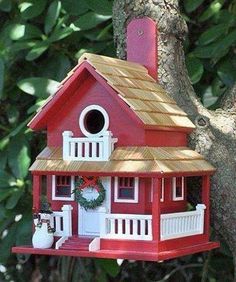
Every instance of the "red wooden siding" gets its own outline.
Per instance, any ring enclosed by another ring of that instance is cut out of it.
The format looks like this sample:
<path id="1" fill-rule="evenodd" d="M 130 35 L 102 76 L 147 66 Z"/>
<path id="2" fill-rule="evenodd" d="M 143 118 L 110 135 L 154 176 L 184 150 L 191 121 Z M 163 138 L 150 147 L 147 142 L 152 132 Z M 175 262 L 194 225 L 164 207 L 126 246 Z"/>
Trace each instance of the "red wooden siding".
<path id="1" fill-rule="evenodd" d="M 173 131 L 166 131 L 150 130 L 146 130 L 145 133 L 145 141 L 146 145 L 151 146 L 158 146 L 162 147 L 173 146 L 187 146 L 187 134 L 183 132 Z"/>
<path id="2" fill-rule="evenodd" d="M 145 140 L 144 129 L 138 126 L 128 114 L 120 107 L 116 101 L 107 91 L 104 87 L 100 84 L 90 75 L 86 80 L 86 83 L 82 84 L 76 91 L 75 93 L 71 93 L 71 96 L 63 106 L 52 118 L 48 124 L 48 146 L 62 146 L 62 131 L 69 130 L 73 132 L 75 137 L 81 137 L 83 135 L 79 127 L 79 116 L 81 111 L 87 106 L 93 104 L 99 105 L 105 109 L 109 115 L 110 123 L 109 129 L 113 132 L 114 137 L 118 137 L 118 146 L 133 145 L 145 145 Z"/>
<path id="3" fill-rule="evenodd" d="M 169 213 L 186 211 L 187 203 L 186 198 L 186 194 L 187 190 L 186 189 L 186 184 L 185 187 L 184 196 L 184 200 L 178 201 L 173 201 L 172 192 L 172 178 L 165 178 L 164 181 L 165 185 L 164 192 L 164 201 L 162 202 L 160 202 L 161 213 Z"/>
<path id="4" fill-rule="evenodd" d="M 52 114 L 47 128 L 48 146 L 62 146 L 62 131 L 69 130 L 73 132 L 75 137 L 81 137 L 83 135 L 79 127 L 79 116 L 82 110 L 88 105 L 95 104 L 102 106 L 107 112 L 109 116 L 110 122 L 109 130 L 113 132 L 114 137 L 118 137 L 118 142 L 115 146 L 141 146 L 145 145 L 152 146 L 186 146 L 186 133 L 182 132 L 160 131 L 147 129 L 146 131 L 140 124 L 133 119 L 131 115 L 126 112 L 124 108 L 130 109 L 121 99 L 119 103 L 99 82 L 98 83 L 95 79 L 88 71 L 83 71 L 87 74 L 85 82 L 78 85 L 76 91 L 73 87 L 70 97 L 64 103 L 57 107 L 57 111 Z M 120 102 L 124 104 L 122 108 Z"/>
<path id="5" fill-rule="evenodd" d="M 131 214 L 144 214 L 147 212 L 146 207 L 146 201 L 148 190 L 144 188 L 146 188 L 146 179 L 144 178 L 140 178 L 139 181 L 139 190 L 138 203 L 120 203 L 114 202 L 114 178 L 112 178 L 111 185 L 111 198 L 111 213 Z"/>

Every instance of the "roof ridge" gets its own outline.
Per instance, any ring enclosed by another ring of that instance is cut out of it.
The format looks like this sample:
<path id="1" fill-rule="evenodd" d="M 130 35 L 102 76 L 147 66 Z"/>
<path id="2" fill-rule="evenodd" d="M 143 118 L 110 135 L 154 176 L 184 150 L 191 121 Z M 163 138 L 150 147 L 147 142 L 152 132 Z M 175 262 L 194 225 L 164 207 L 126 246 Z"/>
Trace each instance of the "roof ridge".
<path id="1" fill-rule="evenodd" d="M 138 71 L 137 68 L 142 71 L 148 73 L 148 71 L 143 65 L 133 62 L 121 59 L 96 54 L 88 53 L 84 53 L 79 59 L 79 64 L 83 62 L 84 61 L 88 61 L 89 63 L 90 59 L 92 64 L 92 60 L 93 60 L 98 63 L 101 63 L 102 58 L 105 62 L 109 61 L 110 62 L 106 64 L 108 65 L 117 65 L 117 63 L 118 63 L 122 64 L 124 68 L 126 67 L 130 68 L 134 68 L 137 72 Z M 119 65 L 119 67 L 123 67 L 122 66 Z M 99 59 L 98 60 L 98 61 L 95 60 Z"/>

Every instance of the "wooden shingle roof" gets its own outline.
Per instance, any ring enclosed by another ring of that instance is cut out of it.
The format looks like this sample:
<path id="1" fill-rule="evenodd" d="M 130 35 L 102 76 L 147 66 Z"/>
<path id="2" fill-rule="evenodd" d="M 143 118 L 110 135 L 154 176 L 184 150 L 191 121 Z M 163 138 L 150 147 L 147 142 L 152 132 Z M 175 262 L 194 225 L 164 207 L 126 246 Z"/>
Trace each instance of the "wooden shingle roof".
<path id="1" fill-rule="evenodd" d="M 71 79 L 78 68 L 86 61 L 107 83 L 130 108 L 142 122 L 144 125 L 151 126 L 156 126 L 172 128 L 185 128 L 190 130 L 196 127 L 194 125 L 190 120 L 185 112 L 178 107 L 176 103 L 166 92 L 148 73 L 147 69 L 143 66 L 139 64 L 122 60 L 99 55 L 85 53 L 81 57 L 77 66 L 69 72 L 66 78 L 61 83 L 58 91 L 62 89 L 67 82 Z M 43 108 L 50 102 L 57 93 L 57 91 L 54 95 L 50 96 L 34 118 L 34 119 L 41 113 Z"/>
<path id="2" fill-rule="evenodd" d="M 85 53 L 79 60 L 80 65 L 83 61 L 87 61 L 107 82 L 117 93 L 121 99 L 125 101 L 135 113 L 142 121 L 145 125 L 154 125 L 172 127 L 196 128 L 188 118 L 186 113 L 178 107 L 176 103 L 166 92 L 148 73 L 147 69 L 139 64 L 103 56 Z"/>
<path id="3" fill-rule="evenodd" d="M 105 162 L 73 161 L 64 161 L 62 157 L 62 149 L 58 147 L 46 147 L 38 156 L 30 169 L 31 171 L 41 173 L 46 172 L 79 173 L 90 173 L 94 175 L 97 173 L 104 173 L 104 175 L 123 174 L 141 175 L 145 176 L 152 175 L 158 175 L 167 176 L 171 174 L 176 174 L 201 175 L 205 173 L 211 173 L 215 171 L 215 168 L 210 164 L 198 153 L 186 147 L 148 147 L 119 147 L 114 150 L 109 160 Z"/>

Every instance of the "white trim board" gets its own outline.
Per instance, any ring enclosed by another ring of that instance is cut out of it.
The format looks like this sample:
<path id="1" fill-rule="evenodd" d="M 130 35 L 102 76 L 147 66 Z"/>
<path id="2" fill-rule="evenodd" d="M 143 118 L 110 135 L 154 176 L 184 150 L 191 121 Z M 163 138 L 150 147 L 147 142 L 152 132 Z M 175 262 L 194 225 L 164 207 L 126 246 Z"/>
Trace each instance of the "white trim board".
<path id="1" fill-rule="evenodd" d="M 181 177 L 182 181 L 181 186 L 181 192 L 182 196 L 178 197 L 176 195 L 176 177 L 173 177 L 172 180 L 172 197 L 173 201 L 180 201 L 184 200 L 184 177 Z"/>
<path id="2" fill-rule="evenodd" d="M 118 177 L 115 177 L 114 180 L 114 202 L 121 203 L 138 203 L 139 197 L 139 179 L 138 177 L 134 177 L 134 199 L 124 199 L 118 198 Z"/>

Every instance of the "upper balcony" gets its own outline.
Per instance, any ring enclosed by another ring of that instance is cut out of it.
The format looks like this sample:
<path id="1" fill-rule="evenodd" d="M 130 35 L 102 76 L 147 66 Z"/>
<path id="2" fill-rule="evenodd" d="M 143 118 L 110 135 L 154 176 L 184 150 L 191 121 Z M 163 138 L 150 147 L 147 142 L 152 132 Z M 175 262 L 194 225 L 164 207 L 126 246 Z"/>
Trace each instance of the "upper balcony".
<path id="1" fill-rule="evenodd" d="M 112 138 L 112 134 L 111 131 L 104 131 L 102 136 L 96 137 L 78 137 L 80 138 L 73 137 L 73 132 L 69 131 L 65 131 L 62 133 L 63 137 L 63 160 L 74 161 L 108 161 L 111 154 L 114 149 L 114 144 L 119 140 L 116 138 Z"/>

